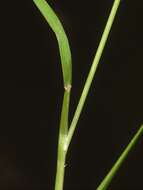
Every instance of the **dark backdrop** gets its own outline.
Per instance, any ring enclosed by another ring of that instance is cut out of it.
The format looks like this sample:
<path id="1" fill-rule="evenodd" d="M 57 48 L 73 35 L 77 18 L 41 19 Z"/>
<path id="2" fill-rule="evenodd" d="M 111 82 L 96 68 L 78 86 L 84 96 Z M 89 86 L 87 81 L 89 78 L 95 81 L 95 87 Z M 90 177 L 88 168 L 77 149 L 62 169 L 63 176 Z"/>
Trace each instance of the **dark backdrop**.
<path id="1" fill-rule="evenodd" d="M 54 189 L 54 183 L 56 167 L 56 154 L 59 122 L 60 118 L 61 103 L 63 94 L 63 85 L 60 61 L 57 43 L 54 35 L 49 27 L 31 0 L 25 0 L 23 1 L 6 1 L 1 4 L 1 71 L 0 77 L 1 91 L 0 107 L 1 111 L 0 122 L 1 122 L 0 141 L 0 185 L 1 189 L 17 189 L 50 190 Z M 139 127 L 143 120 L 143 54 L 142 49 L 143 39 L 142 35 L 143 31 L 142 23 L 143 15 L 143 4 L 141 0 L 137 1 L 125 1 L 123 0 L 120 7 L 101 60 L 86 103 L 70 148 L 67 160 L 65 182 L 65 190 L 95 190 L 102 179 L 106 174 Z M 93 59 L 97 47 L 113 2 L 113 0 L 103 0 L 89 1 L 75 0 L 71 1 L 61 0 L 57 1 L 49 0 L 50 4 L 58 14 L 66 30 L 70 42 L 73 58 L 73 83 L 71 100 L 70 121 L 72 117 Z M 142 162 L 143 158 L 143 137 L 130 155 L 117 174 L 109 188 L 115 190 L 143 190 L 142 176 L 143 166 Z"/>

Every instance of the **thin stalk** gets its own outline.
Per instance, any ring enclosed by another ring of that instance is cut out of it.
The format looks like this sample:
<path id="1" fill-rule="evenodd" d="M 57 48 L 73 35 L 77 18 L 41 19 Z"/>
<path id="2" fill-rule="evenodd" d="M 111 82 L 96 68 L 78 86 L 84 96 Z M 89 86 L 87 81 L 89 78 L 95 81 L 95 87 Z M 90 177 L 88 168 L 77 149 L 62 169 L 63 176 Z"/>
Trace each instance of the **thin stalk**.
<path id="1" fill-rule="evenodd" d="M 126 158 L 127 158 L 128 155 L 135 145 L 139 139 L 143 134 L 143 125 L 142 125 L 137 132 L 128 145 L 121 155 L 111 169 L 107 175 L 98 187 L 97 190 L 106 190 L 110 183 L 113 178 Z"/>
<path id="2" fill-rule="evenodd" d="M 63 148 L 59 149 L 58 159 L 57 162 L 58 160 L 57 165 L 57 169 L 55 183 L 55 190 L 63 190 L 64 180 L 65 166 L 66 155 L 64 151 L 61 149 Z"/>
<path id="3" fill-rule="evenodd" d="M 120 3 L 120 0 L 115 0 L 113 5 L 106 25 L 103 33 L 94 59 L 89 73 L 84 87 L 76 110 L 72 121 L 69 130 L 67 140 L 67 148 L 68 148 L 75 130 L 78 121 L 82 110 L 87 96 L 94 76 L 97 69 L 97 67 L 104 49 L 106 43 L 114 20 Z"/>
<path id="4" fill-rule="evenodd" d="M 69 109 L 70 91 L 70 87 L 69 89 L 65 89 L 63 100 L 63 103 L 61 117 L 59 133 L 58 151 L 57 162 L 57 169 L 55 183 L 55 190 L 63 190 L 64 177 L 65 169 L 65 163 L 67 150 L 66 145 L 66 141 L 68 129 L 68 117 Z"/>

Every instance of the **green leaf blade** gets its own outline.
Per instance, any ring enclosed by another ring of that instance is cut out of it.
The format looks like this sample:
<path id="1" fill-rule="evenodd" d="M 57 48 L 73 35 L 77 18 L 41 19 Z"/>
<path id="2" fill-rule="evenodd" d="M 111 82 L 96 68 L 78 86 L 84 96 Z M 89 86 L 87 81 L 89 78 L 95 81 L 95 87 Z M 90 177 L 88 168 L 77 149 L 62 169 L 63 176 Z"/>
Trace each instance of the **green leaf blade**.
<path id="1" fill-rule="evenodd" d="M 63 27 L 59 19 L 56 14 L 49 5 L 46 0 L 33 0 L 33 1 L 44 17 L 51 28 L 55 34 L 57 39 L 59 48 L 61 61 L 62 67 L 63 77 L 64 83 L 64 87 L 71 86 L 72 78 L 72 63 L 71 52 L 67 36 L 66 35 Z"/>
<path id="2" fill-rule="evenodd" d="M 113 166 L 109 172 L 98 187 L 97 190 L 106 190 L 113 178 L 116 174 L 119 169 L 129 154 L 133 149 L 136 144 L 141 136 L 143 136 L 143 125 L 141 125 L 141 126 L 134 136 L 129 143 L 120 156 Z"/>

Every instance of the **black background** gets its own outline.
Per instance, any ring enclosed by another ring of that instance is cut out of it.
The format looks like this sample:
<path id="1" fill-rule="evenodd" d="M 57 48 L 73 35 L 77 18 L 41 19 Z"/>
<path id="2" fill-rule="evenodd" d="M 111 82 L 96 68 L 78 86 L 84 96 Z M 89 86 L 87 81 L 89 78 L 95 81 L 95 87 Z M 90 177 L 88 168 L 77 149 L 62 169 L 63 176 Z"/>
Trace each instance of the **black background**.
<path id="1" fill-rule="evenodd" d="M 29 189 L 50 190 L 54 189 L 54 183 L 56 167 L 56 154 L 59 122 L 60 118 L 61 103 L 63 94 L 63 85 L 60 61 L 57 43 L 54 35 L 49 27 L 31 0 L 23 1 L 6 1 L 0 4 L 1 14 L 1 63 L 0 74 L 1 98 L 0 105 L 1 113 L 0 120 L 1 124 L 0 139 L 0 185 L 1 189 Z M 143 31 L 142 25 L 143 21 L 143 5 L 142 1 L 126 1 L 122 0 L 121 4 L 104 52 L 84 108 L 68 154 L 66 167 L 65 186 L 65 190 L 75 190 L 79 189 L 88 190 L 95 190 L 101 181 L 139 127 L 143 121 L 143 56 L 142 49 L 143 39 L 142 35 Z M 49 4 L 54 8 L 62 22 L 69 38 L 73 57 L 73 83 L 71 100 L 70 121 L 72 117 L 97 48 L 103 30 L 112 5 L 113 1 L 109 0 L 85 1 L 80 0 L 67 1 L 61 0 L 57 1 L 49 0 Z M 143 139 L 141 139 L 134 150 L 128 157 L 111 184 L 109 189 L 116 190 L 143 190 L 143 166 L 142 162 L 143 158 Z"/>

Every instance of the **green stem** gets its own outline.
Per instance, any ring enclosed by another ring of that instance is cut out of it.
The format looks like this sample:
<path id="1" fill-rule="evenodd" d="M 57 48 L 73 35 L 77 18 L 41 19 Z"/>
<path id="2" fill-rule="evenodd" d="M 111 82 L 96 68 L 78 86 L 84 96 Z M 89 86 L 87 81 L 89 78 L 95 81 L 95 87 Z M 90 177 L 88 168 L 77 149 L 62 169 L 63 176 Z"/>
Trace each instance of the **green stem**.
<path id="1" fill-rule="evenodd" d="M 130 152 L 133 148 L 139 139 L 143 134 L 143 125 L 142 125 L 137 132 L 128 145 L 119 158 L 113 166 L 110 171 L 98 187 L 97 190 L 106 190 L 110 183 L 113 178 L 117 172 L 123 162 L 127 157 Z"/>
<path id="2" fill-rule="evenodd" d="M 64 96 L 63 101 L 62 111 L 61 116 L 59 136 L 58 149 L 57 164 L 57 168 L 55 184 L 55 190 L 63 190 L 64 177 L 65 169 L 65 163 L 67 150 L 67 146 L 66 144 L 68 129 L 68 116 L 69 110 L 70 92 L 70 86 L 69 88 L 65 88 Z"/>
<path id="3" fill-rule="evenodd" d="M 62 146 L 60 147 L 59 145 L 58 152 L 57 165 L 57 169 L 55 183 L 55 190 L 63 190 L 64 178 L 65 168 L 66 152 L 64 151 Z"/>
<path id="4" fill-rule="evenodd" d="M 67 141 L 67 145 L 68 147 L 70 143 L 76 127 L 78 121 L 82 110 L 87 96 L 92 82 L 94 76 L 99 62 L 105 46 L 107 40 L 114 20 L 120 3 L 120 0 L 115 0 L 112 8 L 106 25 L 104 31 L 99 45 L 92 65 L 86 81 L 84 88 L 82 93 L 76 110 L 72 121 L 70 126 Z"/>

